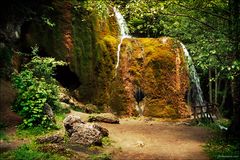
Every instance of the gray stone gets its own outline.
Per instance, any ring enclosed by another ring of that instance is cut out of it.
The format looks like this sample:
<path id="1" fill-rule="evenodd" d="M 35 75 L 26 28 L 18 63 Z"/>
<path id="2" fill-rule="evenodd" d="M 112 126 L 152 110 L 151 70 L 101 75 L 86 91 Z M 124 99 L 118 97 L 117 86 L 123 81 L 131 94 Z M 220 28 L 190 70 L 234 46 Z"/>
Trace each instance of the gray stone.
<path id="1" fill-rule="evenodd" d="M 102 114 L 91 115 L 89 116 L 89 120 L 87 121 L 92 122 L 101 122 L 108 123 L 119 124 L 119 119 L 114 115 L 110 113 L 100 113 Z"/>
<path id="2" fill-rule="evenodd" d="M 88 113 L 96 113 L 97 111 L 97 106 L 92 104 L 86 104 L 85 107 L 85 112 Z"/>
<path id="3" fill-rule="evenodd" d="M 93 127 L 100 131 L 103 137 L 105 137 L 109 135 L 109 131 L 105 128 L 99 125 L 95 124 L 94 123 Z"/>
<path id="4" fill-rule="evenodd" d="M 79 117 L 71 115 L 70 115 L 64 119 L 64 126 L 66 130 L 67 136 L 68 134 L 69 139 L 68 143 L 73 144 L 77 144 L 86 145 L 88 146 L 93 144 L 96 145 L 101 145 L 101 138 L 108 135 L 108 130 L 102 127 L 97 125 L 84 123 Z"/>
<path id="5" fill-rule="evenodd" d="M 58 135 L 52 135 L 54 136 L 42 137 L 38 138 L 37 137 L 36 142 L 40 144 L 47 143 L 63 143 L 64 142 L 64 138 Z"/>
<path id="6" fill-rule="evenodd" d="M 44 114 L 46 114 L 49 119 L 53 122 L 56 123 L 55 119 L 54 114 L 51 107 L 48 103 L 45 103 L 44 108 Z"/>

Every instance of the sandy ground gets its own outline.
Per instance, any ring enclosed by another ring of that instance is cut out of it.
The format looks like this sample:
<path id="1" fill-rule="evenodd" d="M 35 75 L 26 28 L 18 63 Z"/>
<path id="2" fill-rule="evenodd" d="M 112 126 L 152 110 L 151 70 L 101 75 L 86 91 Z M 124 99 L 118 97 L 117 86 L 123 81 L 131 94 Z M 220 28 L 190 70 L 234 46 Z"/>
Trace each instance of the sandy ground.
<path id="1" fill-rule="evenodd" d="M 202 146 L 211 134 L 205 129 L 201 128 L 192 126 L 188 126 L 183 123 L 179 122 L 163 122 L 155 121 L 133 120 L 128 120 L 124 119 L 126 120 L 121 120 L 120 124 L 100 124 L 109 130 L 110 134 L 110 138 L 116 142 L 113 143 L 114 147 L 119 148 L 120 152 L 113 154 L 113 159 L 127 159 L 131 160 L 138 159 L 187 159 L 197 159 L 201 160 L 205 159 L 209 159 L 202 149 Z"/>
<path id="2" fill-rule="evenodd" d="M 114 160 L 147 160 L 151 159 L 155 160 L 160 159 L 167 160 L 171 159 L 178 160 L 205 160 L 210 158 L 203 151 L 202 146 L 212 134 L 204 128 L 189 125 L 189 119 L 172 121 L 173 120 L 159 119 L 152 119 L 145 117 L 140 118 L 131 118 L 121 119 L 120 124 L 116 124 L 98 123 L 109 130 L 109 134 L 110 139 L 114 141 L 112 144 L 115 149 L 112 154 Z M 73 111 L 71 114 L 77 115 L 86 121 L 88 115 L 86 114 Z"/>

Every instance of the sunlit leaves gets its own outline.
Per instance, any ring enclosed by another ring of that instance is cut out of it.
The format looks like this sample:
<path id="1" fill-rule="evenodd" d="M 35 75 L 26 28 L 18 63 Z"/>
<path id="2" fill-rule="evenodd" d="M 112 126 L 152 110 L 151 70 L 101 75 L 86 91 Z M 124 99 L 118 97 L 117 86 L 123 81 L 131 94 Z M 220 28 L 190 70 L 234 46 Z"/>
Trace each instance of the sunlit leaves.
<path id="1" fill-rule="evenodd" d="M 38 125 L 42 125 L 45 127 L 49 127 L 53 125 L 53 123 L 51 119 L 45 115 L 44 108 L 45 105 L 48 104 L 54 109 L 55 109 L 59 106 L 55 106 L 56 102 L 58 99 L 58 86 L 55 80 L 52 76 L 57 65 L 64 65 L 65 63 L 61 61 L 57 61 L 53 58 L 41 58 L 35 55 L 29 63 L 24 66 L 23 70 L 19 73 L 14 73 L 12 77 L 12 81 L 14 85 L 18 91 L 18 95 L 13 108 L 19 115 L 23 117 L 23 126 L 28 127 L 32 127 Z"/>

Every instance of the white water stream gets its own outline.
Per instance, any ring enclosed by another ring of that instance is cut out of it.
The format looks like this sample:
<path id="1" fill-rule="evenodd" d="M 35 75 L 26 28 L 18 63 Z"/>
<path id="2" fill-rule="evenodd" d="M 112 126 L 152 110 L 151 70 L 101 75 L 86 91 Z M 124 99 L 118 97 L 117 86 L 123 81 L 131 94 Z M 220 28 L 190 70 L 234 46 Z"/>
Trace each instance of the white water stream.
<path id="1" fill-rule="evenodd" d="M 128 35 L 129 33 L 129 31 L 125 20 L 121 14 L 121 13 L 117 11 L 115 7 L 114 6 L 113 10 L 115 14 L 116 19 L 119 26 L 121 36 L 120 34 L 120 43 L 118 44 L 117 57 L 117 62 L 115 68 L 117 69 L 119 65 L 120 59 L 120 52 L 122 43 L 125 38 L 129 38 L 132 37 Z"/>
<path id="2" fill-rule="evenodd" d="M 200 82 L 199 77 L 197 73 L 191 57 L 189 53 L 184 44 L 181 43 L 181 45 L 183 49 L 185 57 L 186 61 L 187 60 L 189 72 L 190 80 L 191 83 L 190 94 L 191 95 L 190 100 L 193 104 L 194 105 L 198 106 L 202 106 L 204 105 L 203 94 L 202 90 L 200 86 Z"/>

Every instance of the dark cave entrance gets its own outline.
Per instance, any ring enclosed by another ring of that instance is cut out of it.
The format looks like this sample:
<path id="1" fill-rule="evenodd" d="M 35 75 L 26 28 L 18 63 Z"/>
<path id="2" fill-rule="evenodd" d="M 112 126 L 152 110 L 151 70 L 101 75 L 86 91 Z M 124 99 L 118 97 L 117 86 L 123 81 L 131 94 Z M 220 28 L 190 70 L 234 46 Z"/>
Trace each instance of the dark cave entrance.
<path id="1" fill-rule="evenodd" d="M 66 88 L 70 90 L 74 90 L 78 88 L 79 87 L 81 83 L 80 83 L 79 79 L 75 73 L 71 71 L 69 65 L 65 66 L 57 66 L 55 72 L 55 77 L 58 82 L 60 82 L 61 85 Z"/>

